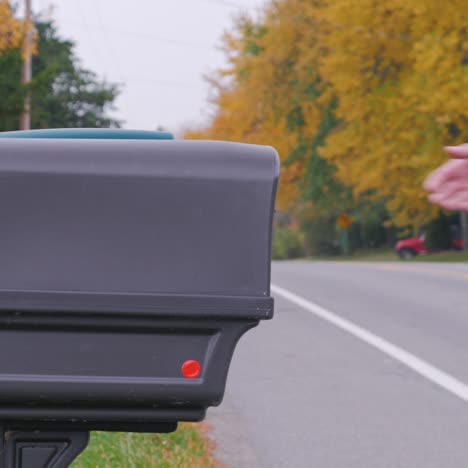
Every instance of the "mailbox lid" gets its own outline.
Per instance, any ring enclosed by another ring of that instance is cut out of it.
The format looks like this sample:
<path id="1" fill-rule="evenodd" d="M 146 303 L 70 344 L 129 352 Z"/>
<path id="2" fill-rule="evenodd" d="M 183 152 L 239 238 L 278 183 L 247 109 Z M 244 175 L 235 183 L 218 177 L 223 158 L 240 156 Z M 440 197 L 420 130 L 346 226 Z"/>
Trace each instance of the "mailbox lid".
<path id="1" fill-rule="evenodd" d="M 101 128 L 61 128 L 59 129 L 49 129 L 27 130 L 4 132 L 0 132 L 0 138 L 12 138 L 16 139 L 20 138 L 33 139 L 97 139 L 140 140 L 173 140 L 174 136 L 168 132 L 152 131 L 115 129 Z"/>
<path id="2" fill-rule="evenodd" d="M 269 147 L 220 142 L 35 139 L 0 139 L 0 216 L 3 221 L 0 233 L 0 308 L 18 307 L 19 301 L 26 301 L 28 309 L 48 307 L 46 298 L 59 297 L 62 304 L 67 304 L 67 297 L 129 297 L 151 302 L 150 310 L 161 297 L 164 301 L 184 298 L 189 305 L 191 298 L 241 298 L 252 306 L 251 299 L 269 298 L 271 229 L 274 201 L 279 173 L 279 161 L 275 150 Z"/>

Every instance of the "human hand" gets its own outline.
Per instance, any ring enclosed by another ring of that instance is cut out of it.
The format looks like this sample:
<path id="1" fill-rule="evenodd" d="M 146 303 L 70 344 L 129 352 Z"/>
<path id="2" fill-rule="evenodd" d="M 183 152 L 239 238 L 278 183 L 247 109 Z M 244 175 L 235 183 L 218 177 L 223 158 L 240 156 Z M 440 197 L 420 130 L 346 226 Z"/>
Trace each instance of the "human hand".
<path id="1" fill-rule="evenodd" d="M 424 186 L 430 193 L 429 199 L 432 203 L 437 204 L 443 208 L 455 211 L 464 211 L 468 212 L 468 143 L 463 145 L 452 147 L 444 147 L 445 150 L 453 159 L 440 167 L 426 179 Z"/>

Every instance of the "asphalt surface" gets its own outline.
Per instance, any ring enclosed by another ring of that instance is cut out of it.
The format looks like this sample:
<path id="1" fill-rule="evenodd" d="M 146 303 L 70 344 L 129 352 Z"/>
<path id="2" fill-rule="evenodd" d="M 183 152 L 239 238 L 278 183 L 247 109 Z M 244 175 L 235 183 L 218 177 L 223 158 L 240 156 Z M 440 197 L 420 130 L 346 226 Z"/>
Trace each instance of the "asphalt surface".
<path id="1" fill-rule="evenodd" d="M 360 468 L 401 467 L 468 468 L 468 403 L 396 360 L 352 335 L 282 297 L 276 297 L 276 317 L 246 334 L 239 343 L 231 366 L 225 398 L 221 407 L 209 410 L 208 421 L 213 427 L 212 435 L 217 445 L 217 457 L 228 466 L 238 468 Z M 401 348 L 463 382 L 468 384 L 468 265 L 451 264 L 359 263 L 306 262 L 277 262 L 273 266 L 272 283 L 314 303 Z"/>

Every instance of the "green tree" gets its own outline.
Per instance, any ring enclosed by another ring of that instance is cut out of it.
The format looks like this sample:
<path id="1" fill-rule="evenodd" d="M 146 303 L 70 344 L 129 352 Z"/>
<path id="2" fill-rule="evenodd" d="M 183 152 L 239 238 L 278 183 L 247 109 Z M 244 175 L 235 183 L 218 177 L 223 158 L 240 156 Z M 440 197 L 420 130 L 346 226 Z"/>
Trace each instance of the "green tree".
<path id="1" fill-rule="evenodd" d="M 74 43 L 60 37 L 53 22 L 35 22 L 37 32 L 37 46 L 38 52 L 33 58 L 33 80 L 30 85 L 32 100 L 31 122 L 33 128 L 106 127 L 119 127 L 120 122 L 108 116 L 119 93 L 119 87 L 115 84 L 100 81 L 95 73 L 82 67 L 74 53 Z M 21 68 L 21 50 L 15 49 L 0 56 L 0 127 L 1 131 L 17 129 L 26 87 L 20 84 Z"/>

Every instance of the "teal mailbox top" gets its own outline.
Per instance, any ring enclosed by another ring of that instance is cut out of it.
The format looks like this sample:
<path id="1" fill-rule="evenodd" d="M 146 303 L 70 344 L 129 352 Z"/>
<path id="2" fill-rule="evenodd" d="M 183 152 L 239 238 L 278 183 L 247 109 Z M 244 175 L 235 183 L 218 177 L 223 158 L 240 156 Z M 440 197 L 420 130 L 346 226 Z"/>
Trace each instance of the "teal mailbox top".
<path id="1" fill-rule="evenodd" d="M 168 132 L 147 131 L 133 130 L 111 129 L 79 128 L 68 128 L 66 129 L 47 129 L 20 131 L 4 132 L 0 132 L 0 138 L 19 138 L 62 139 L 107 139 L 138 140 L 173 140 L 174 136 Z"/>

